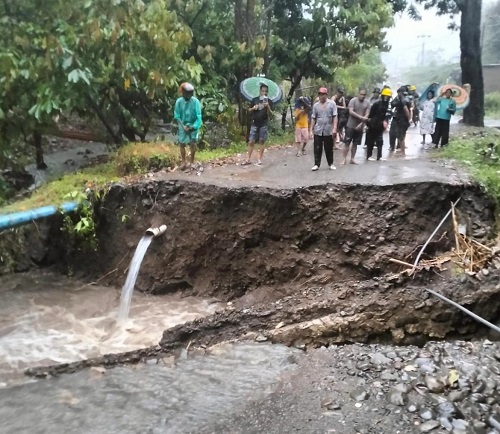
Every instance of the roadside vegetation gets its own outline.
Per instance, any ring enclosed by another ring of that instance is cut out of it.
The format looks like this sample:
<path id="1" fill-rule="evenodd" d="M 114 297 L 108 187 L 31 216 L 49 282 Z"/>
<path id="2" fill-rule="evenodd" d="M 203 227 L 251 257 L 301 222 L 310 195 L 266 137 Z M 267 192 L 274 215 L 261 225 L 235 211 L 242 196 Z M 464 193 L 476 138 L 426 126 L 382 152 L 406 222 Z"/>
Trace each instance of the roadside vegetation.
<path id="1" fill-rule="evenodd" d="M 494 92 L 485 95 L 485 114 L 487 118 L 494 119 L 500 119 L 500 92 Z"/>
<path id="2" fill-rule="evenodd" d="M 152 142 L 150 143 L 131 143 L 122 147 L 111 157 L 110 161 L 77 171 L 45 184 L 28 197 L 20 199 L 0 208 L 0 215 L 18 211 L 22 211 L 48 205 L 53 205 L 57 206 L 66 201 L 80 201 L 85 199 L 85 192 L 104 190 L 107 185 L 120 179 L 131 180 L 136 176 L 151 172 L 175 168 L 179 159 L 179 149 L 175 144 L 164 142 Z M 237 155 L 246 152 L 247 145 L 244 141 L 233 142 L 227 147 L 200 150 L 197 154 L 197 161 L 206 162 Z M 291 134 L 281 134 L 270 138 L 269 145 L 281 145 L 294 142 Z"/>
<path id="3" fill-rule="evenodd" d="M 452 139 L 448 147 L 442 150 L 441 155 L 444 157 L 453 159 L 461 163 L 466 166 L 475 180 L 482 186 L 486 193 L 492 196 L 496 203 L 498 213 L 500 209 L 500 131 L 490 128 L 480 131 L 467 133 L 458 138 Z"/>

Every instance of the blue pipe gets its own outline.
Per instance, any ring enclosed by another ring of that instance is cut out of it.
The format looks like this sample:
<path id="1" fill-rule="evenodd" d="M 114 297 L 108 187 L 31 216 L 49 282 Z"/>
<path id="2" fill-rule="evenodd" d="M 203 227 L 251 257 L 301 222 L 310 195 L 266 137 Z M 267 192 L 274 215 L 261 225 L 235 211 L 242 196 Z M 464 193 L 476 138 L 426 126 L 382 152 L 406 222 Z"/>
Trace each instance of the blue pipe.
<path id="1" fill-rule="evenodd" d="M 32 221 L 53 215 L 59 212 L 66 212 L 66 213 L 74 211 L 78 208 L 78 204 L 74 202 L 67 202 L 62 204 L 58 207 L 54 206 L 47 206 L 25 211 L 17 212 L 4 215 L 0 215 L 0 231 L 29 223 Z"/>

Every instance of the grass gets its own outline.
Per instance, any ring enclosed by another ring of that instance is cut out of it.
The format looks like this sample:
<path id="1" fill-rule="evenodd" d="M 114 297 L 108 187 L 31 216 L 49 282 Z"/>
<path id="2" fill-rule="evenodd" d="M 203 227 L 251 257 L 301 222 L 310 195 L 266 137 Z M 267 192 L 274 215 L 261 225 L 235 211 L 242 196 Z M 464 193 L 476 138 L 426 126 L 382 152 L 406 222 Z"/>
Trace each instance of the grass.
<path id="1" fill-rule="evenodd" d="M 495 119 L 500 119 L 500 92 L 494 92 L 485 95 L 485 113 L 488 118 Z"/>
<path id="2" fill-rule="evenodd" d="M 58 205 L 66 201 L 71 201 L 67 195 L 76 191 L 84 192 L 87 188 L 98 189 L 105 186 L 108 182 L 117 181 L 119 177 L 115 166 L 111 163 L 106 163 L 65 175 L 61 178 L 50 182 L 44 185 L 34 192 L 31 196 L 12 203 L 0 209 L 0 214 L 27 210 L 48 205 Z"/>
<path id="3" fill-rule="evenodd" d="M 151 143 L 131 143 L 124 146 L 117 151 L 110 162 L 98 165 L 65 175 L 61 178 L 47 183 L 34 192 L 31 196 L 12 203 L 0 208 L 0 215 L 18 211 L 23 211 L 47 205 L 57 205 L 70 200 L 67 196 L 76 192 L 84 192 L 87 188 L 98 190 L 105 187 L 108 183 L 116 181 L 125 176 L 140 174 L 175 166 L 179 161 L 179 147 L 173 144 L 162 142 L 155 142 Z M 197 161 L 205 162 L 246 152 L 247 146 L 245 142 L 236 142 L 225 148 L 207 149 L 197 152 L 196 157 Z M 292 134 L 284 134 L 272 137 L 268 144 L 270 146 L 293 142 Z"/>
<path id="4" fill-rule="evenodd" d="M 453 159 L 467 166 L 473 177 L 495 201 L 497 206 L 498 211 L 500 204 L 500 133 L 494 129 L 487 129 L 480 132 L 475 132 L 466 134 L 460 138 L 452 139 L 448 147 L 441 151 L 441 156 Z"/>

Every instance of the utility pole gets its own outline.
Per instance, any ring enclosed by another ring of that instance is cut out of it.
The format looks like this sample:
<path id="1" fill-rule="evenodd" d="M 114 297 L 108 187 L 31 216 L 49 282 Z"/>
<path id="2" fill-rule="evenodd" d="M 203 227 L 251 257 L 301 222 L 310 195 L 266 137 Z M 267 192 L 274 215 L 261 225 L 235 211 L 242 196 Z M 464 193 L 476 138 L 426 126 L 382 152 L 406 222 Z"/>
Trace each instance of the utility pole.
<path id="1" fill-rule="evenodd" d="M 418 35 L 417 38 L 422 38 L 422 44 L 421 61 L 421 65 L 424 66 L 425 66 L 425 38 L 429 38 L 432 36 L 423 34 L 422 35 Z"/>

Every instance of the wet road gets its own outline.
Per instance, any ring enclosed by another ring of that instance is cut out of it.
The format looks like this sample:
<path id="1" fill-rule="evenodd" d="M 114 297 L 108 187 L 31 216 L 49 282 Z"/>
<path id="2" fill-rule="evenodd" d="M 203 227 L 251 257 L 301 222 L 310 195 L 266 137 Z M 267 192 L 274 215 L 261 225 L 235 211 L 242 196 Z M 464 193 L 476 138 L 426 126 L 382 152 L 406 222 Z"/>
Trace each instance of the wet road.
<path id="1" fill-rule="evenodd" d="M 427 148 L 421 145 L 422 138 L 419 133 L 419 128 L 411 127 L 408 132 L 406 156 L 402 156 L 399 152 L 389 153 L 388 134 L 384 136 L 383 161 L 375 162 L 366 161 L 365 150 L 360 145 L 355 160 L 359 164 L 342 166 L 342 150 L 335 150 L 334 160 L 337 170 L 329 170 L 323 155 L 322 167 L 316 172 L 312 172 L 310 168 L 314 165 L 312 146 L 312 141 L 307 146 L 307 155 L 298 157 L 294 146 L 278 149 L 266 150 L 262 166 L 241 166 L 237 164 L 215 167 L 208 165 L 198 177 L 194 171 L 192 174 L 176 173 L 156 175 L 170 179 L 181 179 L 224 186 L 237 187 L 246 185 L 273 188 L 295 188 L 326 184 L 360 184 L 383 185 L 434 181 L 453 184 L 468 182 L 468 175 L 460 171 L 448 162 L 439 161 L 436 150 Z M 241 161 L 245 158 L 242 154 Z"/>

